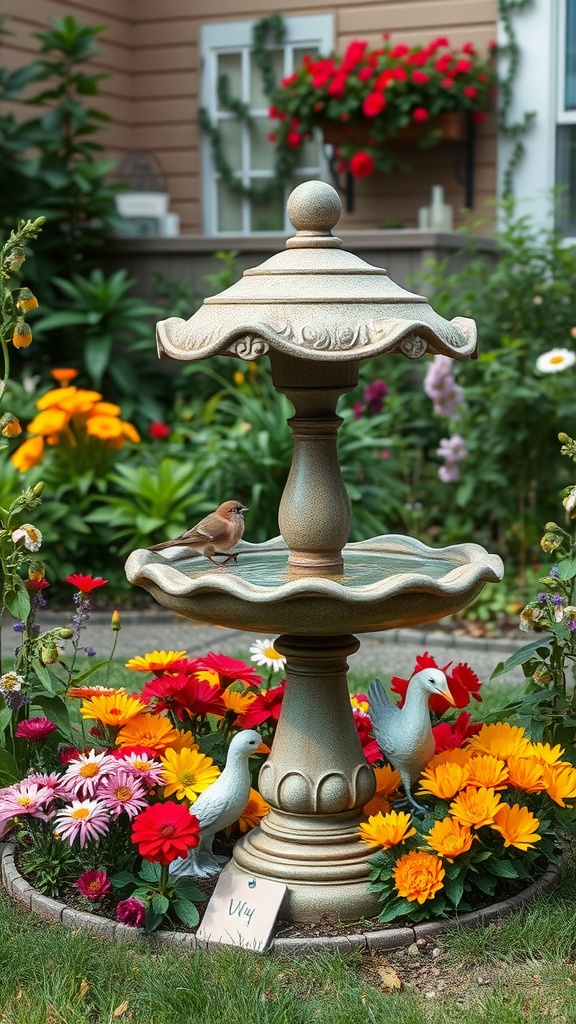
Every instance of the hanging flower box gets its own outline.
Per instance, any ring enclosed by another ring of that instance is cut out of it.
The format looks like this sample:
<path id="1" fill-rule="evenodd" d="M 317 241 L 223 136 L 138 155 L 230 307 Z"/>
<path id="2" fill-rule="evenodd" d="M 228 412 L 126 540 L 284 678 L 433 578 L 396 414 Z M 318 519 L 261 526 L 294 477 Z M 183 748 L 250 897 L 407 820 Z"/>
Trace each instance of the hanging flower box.
<path id="1" fill-rule="evenodd" d="M 342 166 L 357 177 L 365 177 L 377 170 L 388 171 L 399 164 L 388 141 L 415 141 L 423 148 L 445 139 L 460 141 L 468 138 L 470 121 L 484 121 L 497 81 L 493 61 L 496 45 L 490 44 L 488 58 L 480 57 L 471 41 L 456 51 L 445 37 L 438 37 L 425 46 L 391 45 L 386 37 L 381 48 L 370 50 L 366 42 L 353 40 L 342 57 L 335 55 L 314 59 L 307 56 L 292 75 L 282 80 L 268 115 L 278 122 L 271 140 L 293 155 L 316 128 L 322 129 L 325 142 L 339 147 Z"/>

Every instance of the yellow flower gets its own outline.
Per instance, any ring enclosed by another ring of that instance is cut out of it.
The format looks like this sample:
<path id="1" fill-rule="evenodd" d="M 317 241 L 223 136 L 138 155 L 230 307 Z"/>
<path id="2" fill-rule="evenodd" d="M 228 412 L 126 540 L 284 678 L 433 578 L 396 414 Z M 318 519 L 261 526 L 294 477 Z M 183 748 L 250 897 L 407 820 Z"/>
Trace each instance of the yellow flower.
<path id="1" fill-rule="evenodd" d="M 160 651 L 157 650 L 147 653 L 143 656 L 138 656 L 131 659 L 124 666 L 130 670 L 157 673 L 161 674 L 170 669 L 171 664 L 186 658 L 186 651 Z"/>
<path id="2" fill-rule="evenodd" d="M 525 729 L 513 726 L 506 722 L 484 725 L 478 734 L 469 740 L 469 749 L 483 752 L 504 760 L 511 756 L 529 756 L 531 745 L 530 741 L 525 735 Z"/>
<path id="3" fill-rule="evenodd" d="M 375 815 L 379 812 L 386 813 L 390 810 L 390 804 L 388 798 L 400 787 L 401 783 L 399 773 L 388 764 L 381 767 L 373 769 L 375 774 L 376 788 L 374 795 L 370 801 L 364 805 L 363 810 L 366 815 L 370 817 Z"/>
<path id="4" fill-rule="evenodd" d="M 117 745 L 121 747 L 128 746 L 142 746 L 151 748 L 156 751 L 162 751 L 178 739 L 178 732 L 172 726 L 168 719 L 160 715 L 155 716 L 143 713 L 132 718 L 119 732 L 116 739 Z"/>
<path id="5" fill-rule="evenodd" d="M 549 766 L 543 765 L 543 774 L 546 791 L 553 801 L 563 807 L 571 807 L 571 804 L 566 804 L 564 800 L 576 798 L 576 769 L 567 765 L 557 766 L 553 765 Z"/>
<path id="6" fill-rule="evenodd" d="M 444 800 L 450 799 L 466 785 L 468 766 L 452 762 L 447 762 L 431 769 L 429 764 L 421 776 L 419 793 L 430 793 Z"/>
<path id="7" fill-rule="evenodd" d="M 130 423 L 126 421 L 120 421 L 120 425 L 122 434 L 126 439 L 135 443 L 140 442 L 141 438 L 138 432 L 134 426 Z"/>
<path id="8" fill-rule="evenodd" d="M 233 712 L 237 715 L 241 715 L 245 713 L 256 698 L 257 694 L 253 692 L 244 693 L 228 689 L 225 689 L 222 693 L 221 698 L 226 710 Z"/>
<path id="9" fill-rule="evenodd" d="M 0 434 L 2 437 L 11 438 L 18 436 L 22 433 L 22 428 L 19 419 L 11 413 L 7 412 L 0 419 Z"/>
<path id="10" fill-rule="evenodd" d="M 367 822 L 362 822 L 359 827 L 359 833 L 362 842 L 387 849 L 400 843 L 416 833 L 416 829 L 411 826 L 411 818 L 408 813 L 391 811 L 384 816 L 381 812 L 368 818 Z"/>
<path id="11" fill-rule="evenodd" d="M 118 417 L 121 413 L 121 407 L 113 403 L 105 401 L 95 402 L 92 408 L 89 415 L 91 417 L 98 414 L 101 414 L 105 416 L 111 416 Z"/>
<path id="12" fill-rule="evenodd" d="M 501 804 L 500 795 L 495 793 L 493 789 L 489 788 L 468 786 L 450 805 L 450 811 L 454 818 L 466 826 L 478 828 L 494 822 L 494 817 Z"/>
<path id="13" fill-rule="evenodd" d="M 104 441 L 110 440 L 121 436 L 121 429 L 119 420 L 113 416 L 107 416 L 99 414 L 89 417 L 86 422 L 86 432 L 88 435 Z"/>
<path id="14" fill-rule="evenodd" d="M 41 462 L 44 449 L 44 439 L 40 436 L 35 436 L 24 441 L 11 455 L 10 460 L 15 467 L 21 472 L 26 472 Z"/>
<path id="15" fill-rule="evenodd" d="M 560 759 L 565 750 L 558 744 L 553 747 L 548 743 L 532 743 L 531 755 L 543 764 L 554 765 L 560 763 Z"/>
<path id="16" fill-rule="evenodd" d="M 238 827 L 241 833 L 245 833 L 260 824 L 262 818 L 266 816 L 270 809 L 269 805 L 257 791 L 251 788 L 248 803 L 239 817 L 238 822 Z"/>
<path id="17" fill-rule="evenodd" d="M 163 778 L 165 782 L 164 795 L 169 797 L 175 794 L 178 800 L 188 799 L 192 804 L 201 792 L 208 788 L 220 776 L 220 770 L 213 762 L 212 758 L 206 756 L 197 749 L 184 748 L 179 752 L 169 747 L 160 758 L 164 767 Z"/>
<path id="18" fill-rule="evenodd" d="M 68 389 L 61 389 L 59 405 L 63 409 L 72 415 L 82 414 L 90 411 L 95 403 L 102 400 L 102 396 L 99 392 L 72 387 Z"/>
<path id="19" fill-rule="evenodd" d="M 129 694 L 121 689 L 112 694 L 96 695 L 85 701 L 80 708 L 80 714 L 85 718 L 96 720 L 108 725 L 119 727 L 123 726 L 137 715 L 142 714 L 147 710 L 147 705 L 140 700 L 136 695 Z"/>
<path id="20" fill-rule="evenodd" d="M 22 287 L 19 291 L 18 298 L 15 303 L 16 307 L 23 312 L 27 312 L 32 309 L 38 308 L 38 300 L 28 287 Z"/>
<path id="21" fill-rule="evenodd" d="M 170 743 L 170 748 L 178 752 L 185 748 L 194 749 L 198 749 L 198 745 L 196 744 L 195 739 L 191 731 L 182 729 L 177 729 L 177 738 Z"/>
<path id="22" fill-rule="evenodd" d="M 71 368 L 56 368 L 50 371 L 50 375 L 58 382 L 62 385 L 64 385 L 75 379 L 78 374 L 78 370 Z"/>
<path id="23" fill-rule="evenodd" d="M 438 857 L 432 854 L 420 851 L 410 851 L 397 861 L 393 871 L 396 889 L 399 895 L 410 901 L 416 900 L 419 904 L 423 904 L 426 900 L 433 898 L 438 891 L 443 887 L 444 869 Z"/>
<path id="24" fill-rule="evenodd" d="M 31 434 L 41 435 L 45 436 L 60 432 L 65 429 L 69 421 L 69 415 L 64 411 L 57 408 L 51 408 L 44 411 L 39 412 L 28 425 L 28 429 Z"/>
<path id="25" fill-rule="evenodd" d="M 424 837 L 430 847 L 447 860 L 451 862 L 456 857 L 468 851 L 471 847 L 474 837 L 469 827 L 464 825 L 452 818 L 448 817 L 435 823 L 428 834 Z"/>
<path id="26" fill-rule="evenodd" d="M 525 758 L 511 757 L 508 761 L 508 766 L 509 784 L 521 790 L 528 792 L 537 792 L 542 791 L 545 787 L 543 775 L 543 765 L 534 758 Z"/>
<path id="27" fill-rule="evenodd" d="M 511 806 L 503 804 L 496 813 L 492 828 L 503 836 L 505 847 L 513 846 L 525 852 L 543 838 L 535 832 L 539 826 L 539 822 L 529 810 L 516 804 Z"/>
<path id="28" fill-rule="evenodd" d="M 245 374 L 240 371 L 236 371 L 233 375 L 234 382 L 237 386 L 241 386 L 245 381 Z"/>
<path id="29" fill-rule="evenodd" d="M 18 321 L 13 331 L 12 342 L 15 348 L 26 348 L 32 343 L 32 332 L 30 326 L 24 321 Z"/>
<path id="30" fill-rule="evenodd" d="M 62 387 L 58 389 L 53 389 L 47 392 L 37 400 L 36 407 L 40 412 L 53 406 L 58 406 L 60 402 L 76 393 L 76 387 L 72 386 L 70 387 Z"/>
<path id="31" fill-rule="evenodd" d="M 426 766 L 426 770 L 433 769 L 442 764 L 458 764 L 462 766 L 466 764 L 470 759 L 473 753 L 466 747 L 452 749 L 451 750 L 443 751 L 433 756 Z"/>
<path id="32" fill-rule="evenodd" d="M 487 788 L 501 789 L 506 788 L 508 772 L 505 762 L 491 755 L 479 755 L 470 759 L 467 767 L 468 773 L 467 784 L 474 786 L 479 786 Z"/>
<path id="33" fill-rule="evenodd" d="M 350 702 L 353 709 L 357 709 L 367 715 L 369 711 L 369 701 L 358 700 L 358 695 L 352 694 L 350 697 Z"/>

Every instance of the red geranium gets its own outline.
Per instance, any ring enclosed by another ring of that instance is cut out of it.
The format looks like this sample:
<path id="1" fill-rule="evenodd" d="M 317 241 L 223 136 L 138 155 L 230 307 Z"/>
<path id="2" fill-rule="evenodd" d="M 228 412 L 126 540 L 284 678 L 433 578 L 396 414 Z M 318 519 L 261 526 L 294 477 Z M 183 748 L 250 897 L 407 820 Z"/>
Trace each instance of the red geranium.
<path id="1" fill-rule="evenodd" d="M 179 857 L 185 857 L 191 849 L 199 845 L 200 829 L 198 818 L 189 812 L 188 807 L 171 801 L 166 801 L 146 807 L 132 822 L 131 839 L 138 848 L 140 855 L 148 861 L 159 863 L 166 866 Z"/>
<path id="2" fill-rule="evenodd" d="M 456 707 L 462 708 L 468 705 L 471 697 L 478 701 L 483 700 L 479 694 L 481 683 L 476 673 L 465 663 L 458 663 L 453 669 L 451 673 L 447 672 L 453 662 L 450 662 L 441 669 L 446 675 L 448 687 L 453 698 Z M 392 676 L 391 685 L 392 691 L 400 695 L 399 707 L 403 706 L 408 686 L 410 680 Z M 441 715 L 450 708 L 450 704 L 442 696 L 434 694 L 430 697 L 429 702 L 430 709 L 436 714 Z M 439 668 L 435 659 L 426 652 L 416 658 L 416 666 L 412 675 L 426 668 Z"/>
<path id="3" fill-rule="evenodd" d="M 456 722 L 452 724 L 444 722 L 438 724 L 432 728 L 432 731 L 435 743 L 435 752 L 439 753 L 443 751 L 456 749 L 462 746 L 466 739 L 478 733 L 483 728 L 482 723 L 470 723 L 471 716 L 469 712 L 461 712 Z"/>
<path id="4" fill-rule="evenodd" d="M 354 154 L 350 160 L 349 167 L 350 171 L 355 178 L 362 178 L 370 176 L 375 171 L 375 163 L 373 157 L 364 150 Z"/>
<path id="5" fill-rule="evenodd" d="M 373 92 L 367 96 L 363 102 L 362 109 L 363 112 L 366 117 L 375 117 L 384 109 L 386 101 L 381 92 Z"/>
<path id="6" fill-rule="evenodd" d="M 107 584 L 108 580 L 98 577 L 93 577 L 90 575 L 84 575 L 76 573 L 66 576 L 64 581 L 71 584 L 83 594 L 89 594 L 94 590 Z"/>
<path id="7" fill-rule="evenodd" d="M 153 439 L 165 439 L 171 434 L 171 429 L 169 425 L 163 422 L 157 421 L 149 424 L 148 429 L 149 436 Z"/>
<path id="8" fill-rule="evenodd" d="M 285 679 L 281 684 L 274 688 L 266 690 L 260 693 L 242 716 L 242 727 L 246 729 L 252 729 L 257 727 L 258 725 L 271 719 L 277 721 L 280 715 L 285 689 Z"/>
<path id="9" fill-rule="evenodd" d="M 413 109 L 412 114 L 412 118 L 414 122 L 419 123 L 423 123 L 428 120 L 430 116 L 428 111 L 424 107 L 418 106 Z"/>
<path id="10" fill-rule="evenodd" d="M 429 76 L 424 72 L 417 69 L 412 72 L 411 79 L 414 84 L 427 84 L 429 81 Z"/>

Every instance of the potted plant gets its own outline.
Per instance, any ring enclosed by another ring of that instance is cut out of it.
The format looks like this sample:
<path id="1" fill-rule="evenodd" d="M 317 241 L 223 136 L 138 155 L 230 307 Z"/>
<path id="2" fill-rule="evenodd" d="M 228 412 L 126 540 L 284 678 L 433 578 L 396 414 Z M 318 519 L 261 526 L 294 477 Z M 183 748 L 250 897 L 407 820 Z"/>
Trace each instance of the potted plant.
<path id="1" fill-rule="evenodd" d="M 305 57 L 300 67 L 280 84 L 268 115 L 279 123 L 269 138 L 280 147 L 296 152 L 316 128 L 322 130 L 325 142 L 338 146 L 341 166 L 357 178 L 370 176 L 375 170 L 390 171 L 399 161 L 389 144 L 391 139 L 409 141 L 415 138 L 421 146 L 435 145 L 441 138 L 466 139 L 470 121 L 483 122 L 497 81 L 493 60 L 497 44 L 490 42 L 488 58 L 481 58 L 472 42 L 465 43 L 460 50 L 450 46 L 447 37 L 437 37 L 425 46 L 392 45 L 385 34 L 382 47 L 370 49 L 367 42 L 353 39 L 343 56 Z"/>

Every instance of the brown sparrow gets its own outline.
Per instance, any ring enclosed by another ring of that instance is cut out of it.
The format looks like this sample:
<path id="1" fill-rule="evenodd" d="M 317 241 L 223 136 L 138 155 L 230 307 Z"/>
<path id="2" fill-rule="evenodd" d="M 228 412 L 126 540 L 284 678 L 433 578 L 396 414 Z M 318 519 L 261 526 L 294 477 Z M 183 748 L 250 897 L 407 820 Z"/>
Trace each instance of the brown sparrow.
<path id="1" fill-rule="evenodd" d="M 224 564 L 214 560 L 214 555 L 223 555 L 241 539 L 245 526 L 243 513 L 248 509 L 239 502 L 231 500 L 223 503 L 213 512 L 208 515 L 192 528 L 173 540 L 169 540 L 149 547 L 148 550 L 159 551 L 178 546 L 190 547 L 218 565 Z M 228 555 L 226 560 L 236 559 L 237 555 Z"/>

